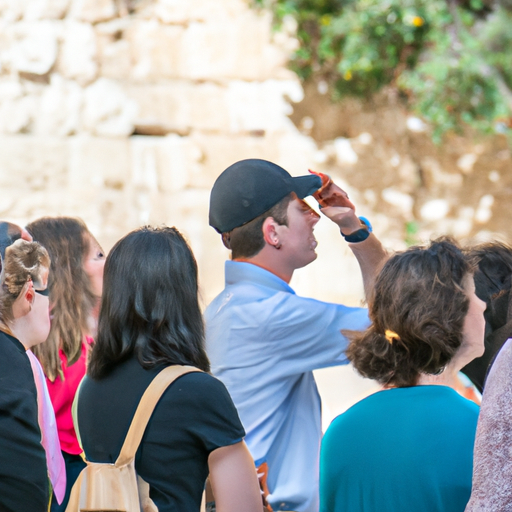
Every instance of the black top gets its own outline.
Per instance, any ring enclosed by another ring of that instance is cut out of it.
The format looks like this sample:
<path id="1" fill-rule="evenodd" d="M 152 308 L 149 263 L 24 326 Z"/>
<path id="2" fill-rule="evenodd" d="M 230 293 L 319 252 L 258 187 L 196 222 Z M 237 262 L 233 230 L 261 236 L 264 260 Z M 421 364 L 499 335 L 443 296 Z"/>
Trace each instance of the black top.
<path id="1" fill-rule="evenodd" d="M 160 512 L 179 512 L 199 510 L 203 488 L 208 472 L 207 460 L 210 453 L 217 448 L 234 444 L 242 440 L 245 434 L 232 400 L 223 384 L 211 375 L 204 373 L 192 373 L 181 376 L 165 391 L 157 405 L 147 427 L 135 459 L 137 473 L 150 484 L 150 495 Z M 139 402 L 145 390 L 162 367 L 149 370 L 144 370 L 135 357 L 116 367 L 112 373 L 98 381 L 87 376 L 80 387 L 77 412 L 80 436 L 86 456 L 90 461 L 114 463 L 118 456 Z"/>
<path id="2" fill-rule="evenodd" d="M 32 369 L 24 346 L 15 338 L 0 331 L 0 511 L 5 512 L 46 512 L 48 508 L 49 494 L 49 484 L 45 453 L 41 443 L 41 434 L 38 422 L 37 395 Z"/>

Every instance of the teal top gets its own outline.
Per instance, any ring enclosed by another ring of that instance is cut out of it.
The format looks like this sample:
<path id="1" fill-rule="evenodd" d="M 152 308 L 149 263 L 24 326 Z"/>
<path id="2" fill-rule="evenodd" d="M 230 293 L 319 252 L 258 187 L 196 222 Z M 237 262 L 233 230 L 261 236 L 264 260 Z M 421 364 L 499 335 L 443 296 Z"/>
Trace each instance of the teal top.
<path id="1" fill-rule="evenodd" d="M 329 427 L 322 441 L 320 464 L 320 512 L 463 512 L 470 496 L 471 488 L 473 451 L 479 408 L 476 404 L 462 397 L 448 386 L 429 385 L 384 390 L 367 397 L 336 418 Z"/>

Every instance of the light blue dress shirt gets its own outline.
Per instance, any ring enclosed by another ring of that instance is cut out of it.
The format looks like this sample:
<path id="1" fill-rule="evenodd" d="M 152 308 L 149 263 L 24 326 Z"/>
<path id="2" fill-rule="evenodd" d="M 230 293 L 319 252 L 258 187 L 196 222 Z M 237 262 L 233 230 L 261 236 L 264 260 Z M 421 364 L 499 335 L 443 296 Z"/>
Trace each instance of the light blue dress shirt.
<path id="1" fill-rule="evenodd" d="M 234 401 L 247 434 L 246 441 L 257 467 L 265 461 L 269 465 L 268 486 L 270 491 L 269 502 L 275 510 L 292 510 L 300 512 L 317 512 L 319 507 L 318 492 L 319 452 L 321 436 L 321 404 L 312 370 L 348 363 L 344 353 L 348 340 L 339 332 L 343 329 L 361 330 L 369 325 L 367 309 L 348 307 L 298 296 L 287 283 L 272 273 L 250 263 L 227 261 L 225 271 L 226 287 L 205 310 L 207 351 L 211 362 L 212 373 L 226 385 Z"/>

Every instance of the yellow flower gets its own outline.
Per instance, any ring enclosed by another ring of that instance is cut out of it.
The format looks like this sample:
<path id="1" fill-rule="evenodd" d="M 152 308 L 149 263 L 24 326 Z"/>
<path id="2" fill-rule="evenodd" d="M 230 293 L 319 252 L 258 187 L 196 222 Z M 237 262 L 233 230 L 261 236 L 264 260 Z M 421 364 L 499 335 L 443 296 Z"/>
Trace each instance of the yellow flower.
<path id="1" fill-rule="evenodd" d="M 329 15 L 323 15 L 320 20 L 320 21 L 323 26 L 326 26 L 330 25 L 331 21 L 331 16 Z"/>
<path id="2" fill-rule="evenodd" d="M 343 74 L 345 80 L 350 81 L 352 78 L 352 74 L 350 70 L 347 70 L 344 74 L 344 76 Z"/>
<path id="3" fill-rule="evenodd" d="M 419 16 L 415 16 L 412 20 L 412 24 L 417 27 L 421 27 L 424 23 L 424 19 L 423 18 Z"/>

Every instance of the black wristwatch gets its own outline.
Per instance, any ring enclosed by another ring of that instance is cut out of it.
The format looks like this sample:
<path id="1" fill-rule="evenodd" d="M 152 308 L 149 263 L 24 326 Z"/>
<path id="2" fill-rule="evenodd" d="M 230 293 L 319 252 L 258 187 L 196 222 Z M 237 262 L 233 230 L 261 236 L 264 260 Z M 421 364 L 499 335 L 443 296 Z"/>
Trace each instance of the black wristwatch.
<path id="1" fill-rule="evenodd" d="M 356 243 L 361 242 L 367 239 L 372 231 L 373 230 L 371 224 L 367 218 L 361 216 L 359 219 L 361 221 L 362 227 L 359 229 L 347 235 L 341 233 L 345 240 L 350 243 Z"/>

